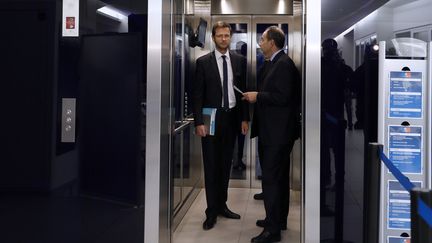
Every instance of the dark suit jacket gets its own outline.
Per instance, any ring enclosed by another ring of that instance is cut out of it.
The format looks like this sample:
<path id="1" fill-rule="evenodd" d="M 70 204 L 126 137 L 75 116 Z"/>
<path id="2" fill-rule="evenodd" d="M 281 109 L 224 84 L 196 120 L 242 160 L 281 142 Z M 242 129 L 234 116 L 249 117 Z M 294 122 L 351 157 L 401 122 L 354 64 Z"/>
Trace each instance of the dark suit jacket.
<path id="1" fill-rule="evenodd" d="M 272 61 L 271 67 L 263 79 L 258 81 L 263 83 L 259 84 L 257 99 L 255 105 L 255 109 L 252 126 L 251 137 L 258 136 L 262 144 L 267 146 L 282 145 L 287 144 L 291 141 L 296 139 L 298 126 L 297 125 L 298 115 L 300 104 L 301 91 L 300 82 L 300 75 L 292 60 L 283 52 L 279 52 Z"/>
<path id="2" fill-rule="evenodd" d="M 197 59 L 196 64 L 196 75 L 193 87 L 193 103 L 195 126 L 203 124 L 202 107 L 218 108 L 222 108 L 222 84 L 219 73 L 214 51 Z M 233 74 L 233 84 L 243 91 L 246 91 L 246 59 L 242 56 L 230 51 L 230 57 Z M 249 121 L 249 117 L 248 104 L 241 100 L 241 95 L 236 91 L 234 91 L 236 98 L 236 107 L 234 108 L 238 115 L 239 120 L 244 121 Z"/>

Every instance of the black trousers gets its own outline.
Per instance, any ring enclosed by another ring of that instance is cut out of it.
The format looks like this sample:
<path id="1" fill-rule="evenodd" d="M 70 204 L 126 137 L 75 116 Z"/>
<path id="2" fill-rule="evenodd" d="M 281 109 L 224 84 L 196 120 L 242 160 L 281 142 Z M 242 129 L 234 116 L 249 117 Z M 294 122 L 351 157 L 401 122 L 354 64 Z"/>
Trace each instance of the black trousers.
<path id="1" fill-rule="evenodd" d="M 205 185 L 207 206 L 206 213 L 207 216 L 216 216 L 222 209 L 226 207 L 227 193 L 230 175 L 235 138 L 236 120 L 236 115 L 234 111 L 227 112 L 217 110 L 216 121 L 216 130 L 214 136 L 207 136 L 202 138 L 202 146 L 204 167 Z"/>
<path id="2" fill-rule="evenodd" d="M 265 146 L 258 140 L 258 149 L 262 171 L 262 186 L 264 197 L 264 203 L 266 214 L 266 225 L 265 229 L 273 233 L 279 233 L 281 225 L 286 225 L 289 211 L 290 183 L 290 155 L 294 142 L 293 140 L 289 144 L 274 146 Z"/>

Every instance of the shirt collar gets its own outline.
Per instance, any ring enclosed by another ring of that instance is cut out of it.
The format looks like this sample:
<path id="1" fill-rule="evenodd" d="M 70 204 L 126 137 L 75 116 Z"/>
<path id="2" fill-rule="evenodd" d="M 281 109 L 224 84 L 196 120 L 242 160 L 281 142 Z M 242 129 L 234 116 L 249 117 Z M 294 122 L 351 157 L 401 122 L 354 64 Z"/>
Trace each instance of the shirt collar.
<path id="1" fill-rule="evenodd" d="M 273 60 L 278 53 L 284 50 L 282 49 L 281 49 L 276 52 L 271 56 L 270 61 L 274 61 Z"/>
<path id="2" fill-rule="evenodd" d="M 223 55 L 224 55 L 228 58 L 226 59 L 230 59 L 229 51 L 228 51 L 224 54 L 220 53 L 216 48 L 215 51 L 216 60 L 220 59 L 222 56 Z"/>

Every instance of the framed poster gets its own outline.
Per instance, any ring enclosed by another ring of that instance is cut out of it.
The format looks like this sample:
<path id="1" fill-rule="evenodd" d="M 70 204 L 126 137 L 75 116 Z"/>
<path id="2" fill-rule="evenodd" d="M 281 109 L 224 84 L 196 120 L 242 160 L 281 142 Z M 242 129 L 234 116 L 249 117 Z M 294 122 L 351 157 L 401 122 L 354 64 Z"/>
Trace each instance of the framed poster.
<path id="1" fill-rule="evenodd" d="M 389 104 L 389 118 L 412 118 L 421 119 L 423 116 L 423 92 L 422 72 L 412 72 L 394 71 L 390 72 L 389 99 L 388 106 Z"/>

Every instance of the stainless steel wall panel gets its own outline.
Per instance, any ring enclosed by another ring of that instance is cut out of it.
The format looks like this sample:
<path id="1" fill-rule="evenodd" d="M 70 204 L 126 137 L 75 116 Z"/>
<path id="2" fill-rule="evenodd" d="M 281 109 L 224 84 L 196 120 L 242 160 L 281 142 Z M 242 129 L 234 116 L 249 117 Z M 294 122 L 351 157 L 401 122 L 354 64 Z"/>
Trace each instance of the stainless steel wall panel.
<path id="1" fill-rule="evenodd" d="M 321 0 L 305 0 L 304 5 L 304 21 L 305 25 L 303 30 L 304 36 L 305 49 L 303 74 L 304 79 L 303 96 L 303 142 L 303 155 L 304 161 L 303 166 L 303 181 L 302 228 L 302 242 L 320 242 L 320 108 L 321 56 Z"/>
<path id="2" fill-rule="evenodd" d="M 234 0 L 213 0 L 211 6 L 211 14 L 214 15 L 234 14 L 241 15 L 293 15 L 293 1 L 291 0 Z"/>
<path id="3" fill-rule="evenodd" d="M 169 196 L 169 155 L 170 113 L 169 109 L 170 61 L 171 21 L 171 1 L 167 0 L 153 0 L 148 2 L 148 24 L 148 37 L 147 74 L 147 101 L 146 122 L 147 126 L 146 131 L 146 161 L 145 218 L 144 241 L 149 243 L 170 242 L 171 232 L 170 233 Z"/>

